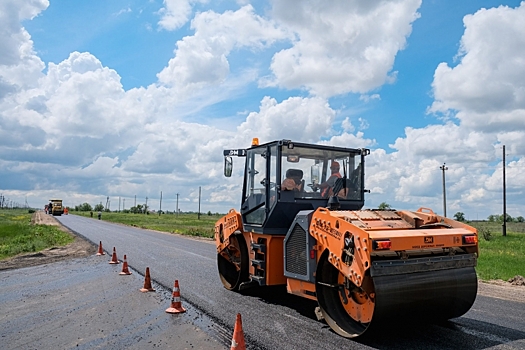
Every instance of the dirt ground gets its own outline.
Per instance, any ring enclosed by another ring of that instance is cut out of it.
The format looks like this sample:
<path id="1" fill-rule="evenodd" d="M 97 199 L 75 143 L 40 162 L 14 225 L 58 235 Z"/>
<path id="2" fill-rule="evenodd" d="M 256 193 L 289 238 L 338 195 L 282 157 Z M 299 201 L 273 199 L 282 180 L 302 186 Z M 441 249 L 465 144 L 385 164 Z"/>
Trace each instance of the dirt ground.
<path id="1" fill-rule="evenodd" d="M 93 255 L 97 252 L 98 247 L 92 243 L 74 234 L 69 230 L 61 225 L 59 221 L 52 216 L 46 214 L 42 211 L 36 211 L 32 218 L 32 223 L 39 224 L 53 225 L 57 226 L 62 230 L 69 233 L 74 237 L 74 241 L 66 246 L 50 248 L 37 253 L 22 254 L 5 260 L 0 261 L 0 270 L 14 269 L 18 268 L 34 266 L 51 263 L 67 259 L 85 257 Z M 521 302 L 525 302 L 525 277 L 517 275 L 508 281 L 499 280 L 487 281 L 479 281 L 478 290 L 479 295 Z"/>

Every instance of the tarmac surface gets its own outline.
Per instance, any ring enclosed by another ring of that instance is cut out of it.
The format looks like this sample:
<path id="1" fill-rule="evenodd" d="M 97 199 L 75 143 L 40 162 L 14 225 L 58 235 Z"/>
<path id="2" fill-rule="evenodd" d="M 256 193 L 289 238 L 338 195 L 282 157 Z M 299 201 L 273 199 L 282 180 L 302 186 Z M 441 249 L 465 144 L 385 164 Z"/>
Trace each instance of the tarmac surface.
<path id="1" fill-rule="evenodd" d="M 207 349 L 227 349 L 232 335 L 215 327 L 210 319 L 189 305 L 181 305 L 186 309 L 186 313 L 172 315 L 165 312 L 171 303 L 172 292 L 154 283 L 155 292 L 142 293 L 138 290 L 144 285 L 144 277 L 131 269 L 132 275 L 118 275 L 122 270 L 122 264 L 114 265 L 109 264 L 110 257 L 104 255 L 63 261 L 32 267 L 0 271 L 0 349 Z"/>

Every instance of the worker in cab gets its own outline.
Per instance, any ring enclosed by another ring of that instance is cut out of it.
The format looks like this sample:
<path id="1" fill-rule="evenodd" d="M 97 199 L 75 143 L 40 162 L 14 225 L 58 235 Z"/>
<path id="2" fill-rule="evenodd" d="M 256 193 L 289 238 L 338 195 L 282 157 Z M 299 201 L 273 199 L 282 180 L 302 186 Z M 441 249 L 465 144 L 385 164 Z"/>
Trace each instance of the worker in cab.
<path id="1" fill-rule="evenodd" d="M 340 171 L 340 166 L 339 162 L 333 160 L 330 166 L 331 174 L 329 178 L 324 182 L 319 185 L 319 187 L 321 190 L 321 196 L 324 198 L 328 197 L 331 193 L 330 193 L 334 186 L 337 179 L 342 177 L 339 171 Z"/>
<path id="2" fill-rule="evenodd" d="M 303 175 L 303 171 L 299 169 L 288 169 L 286 172 L 286 177 L 283 181 L 281 185 L 281 189 L 283 190 L 290 191 L 302 191 L 304 186 L 304 182 L 302 181 Z"/>

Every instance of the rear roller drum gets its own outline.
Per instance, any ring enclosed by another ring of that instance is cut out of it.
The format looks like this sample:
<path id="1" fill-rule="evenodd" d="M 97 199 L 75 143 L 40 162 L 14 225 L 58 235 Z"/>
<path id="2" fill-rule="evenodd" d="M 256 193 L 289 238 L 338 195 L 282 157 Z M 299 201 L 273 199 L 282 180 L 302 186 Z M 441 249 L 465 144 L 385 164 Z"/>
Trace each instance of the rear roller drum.
<path id="1" fill-rule="evenodd" d="M 249 259 L 247 247 L 244 237 L 240 234 L 235 234 L 230 236 L 229 241 L 230 243 L 226 249 L 217 255 L 219 273 L 221 281 L 226 289 L 238 291 L 240 284 L 249 280 Z"/>

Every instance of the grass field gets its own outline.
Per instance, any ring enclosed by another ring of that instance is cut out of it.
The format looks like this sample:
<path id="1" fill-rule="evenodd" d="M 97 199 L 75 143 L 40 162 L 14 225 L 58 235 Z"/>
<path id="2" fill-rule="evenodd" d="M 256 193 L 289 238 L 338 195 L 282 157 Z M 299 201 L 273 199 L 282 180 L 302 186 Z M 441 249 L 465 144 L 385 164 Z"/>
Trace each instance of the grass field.
<path id="1" fill-rule="evenodd" d="M 507 236 L 503 237 L 501 223 L 478 222 L 467 223 L 479 229 L 479 240 L 480 256 L 477 269 L 478 276 L 483 280 L 496 279 L 502 279 L 506 280 L 517 275 L 525 276 L 525 223 L 507 223 Z M 0 214 L 0 259 L 23 252 L 34 252 L 51 246 L 69 243 L 72 238 L 55 228 L 41 225 L 30 225 L 31 214 L 27 214 L 27 210 L 2 210 Z M 153 215 L 109 212 L 103 212 L 102 220 L 119 223 L 141 228 L 150 229 L 166 232 L 213 238 L 214 234 L 213 228 L 215 223 L 221 216 L 204 214 L 198 219 L 197 214 L 173 214 Z M 90 212 L 69 212 L 72 214 L 90 217 Z M 95 212 L 92 218 L 96 220 L 97 213 Z"/>
<path id="2" fill-rule="evenodd" d="M 32 214 L 26 209 L 14 209 L 12 210 L 0 210 L 0 259 L 14 256 L 21 253 L 36 252 L 55 246 L 61 246 L 69 243 L 73 241 L 73 237 L 55 227 L 46 225 L 32 225 L 31 220 Z"/>
<path id="3" fill-rule="evenodd" d="M 183 234 L 193 236 L 198 236 L 211 238 L 215 237 L 213 229 L 215 222 L 222 216 L 201 214 L 199 220 L 197 214 L 179 214 L 178 216 L 174 214 L 163 214 L 159 216 L 158 214 L 140 214 L 109 212 L 102 212 L 102 220 L 107 221 L 124 224 L 136 227 L 161 231 L 166 232 Z M 79 215 L 87 217 L 91 216 L 90 212 L 70 212 L 70 214 Z M 93 211 L 93 218 L 97 219 L 97 213 Z"/>
<path id="4" fill-rule="evenodd" d="M 478 263 L 477 272 L 479 277 L 484 280 L 497 279 L 507 280 L 517 275 L 525 276 L 525 232 L 525 223 L 507 223 L 507 235 L 503 237 L 501 223 L 477 222 L 470 222 L 469 224 L 478 229 L 480 256 Z"/>

